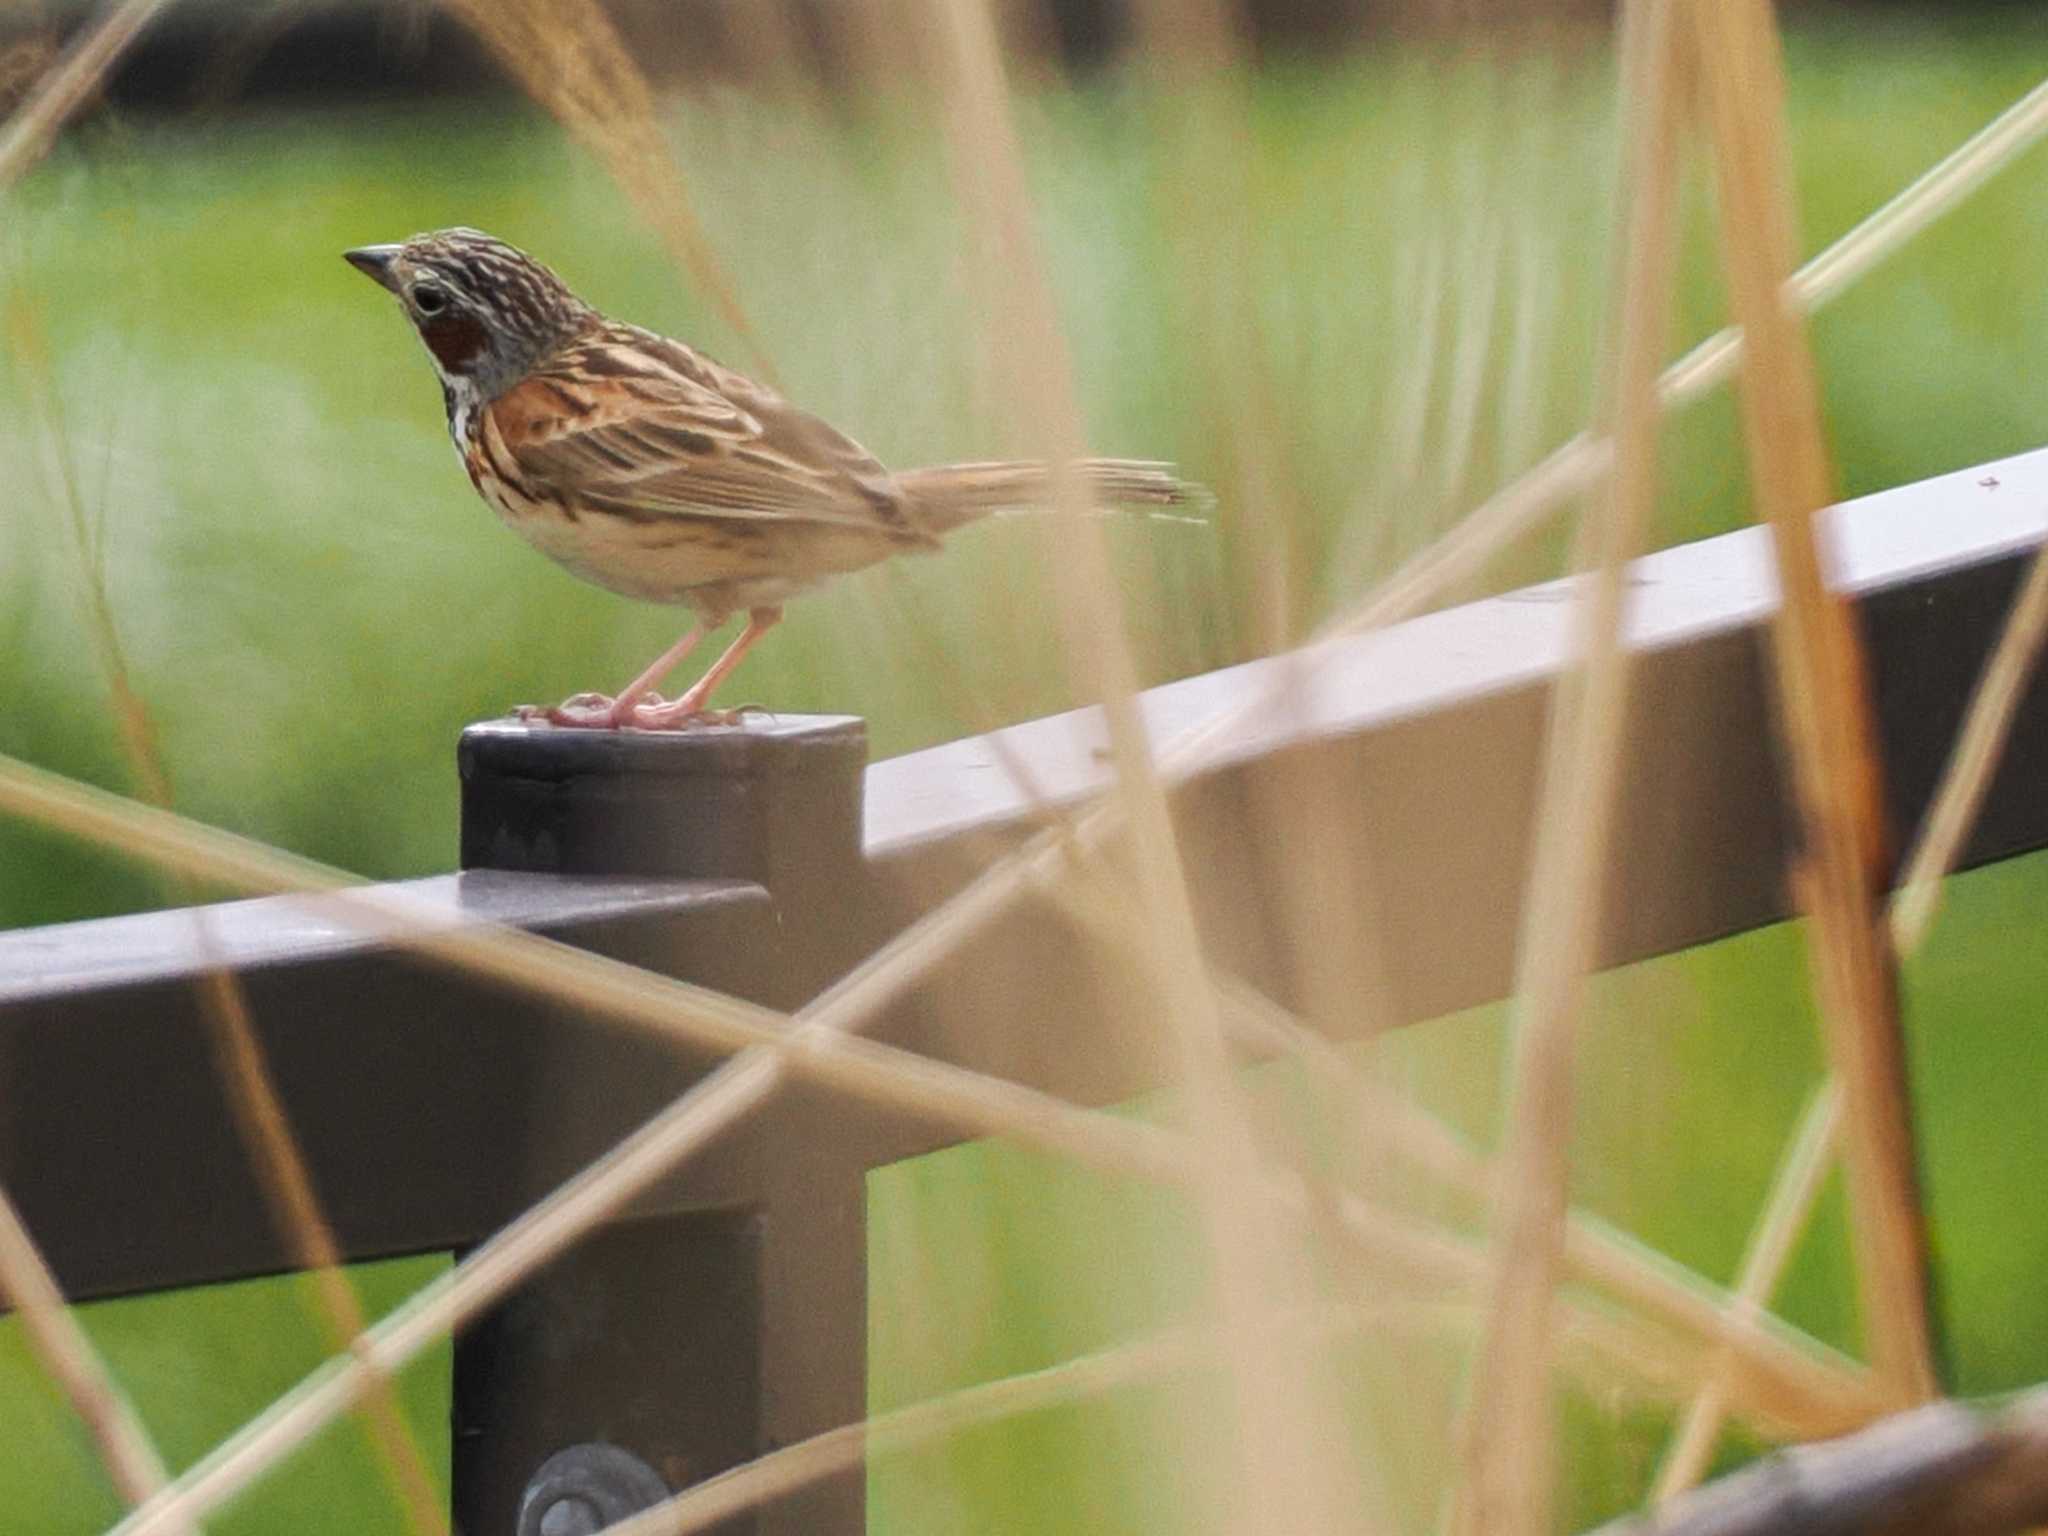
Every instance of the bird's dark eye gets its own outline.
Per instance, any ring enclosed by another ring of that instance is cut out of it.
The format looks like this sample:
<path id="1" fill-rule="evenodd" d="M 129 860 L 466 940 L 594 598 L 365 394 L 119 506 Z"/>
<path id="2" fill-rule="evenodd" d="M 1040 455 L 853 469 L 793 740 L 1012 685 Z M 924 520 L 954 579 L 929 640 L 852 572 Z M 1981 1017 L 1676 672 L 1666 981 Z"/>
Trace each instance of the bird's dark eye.
<path id="1" fill-rule="evenodd" d="M 420 286 L 413 291 L 413 303 L 421 314 L 432 315 L 442 312 L 448 305 L 448 296 L 444 290 L 431 286 Z"/>

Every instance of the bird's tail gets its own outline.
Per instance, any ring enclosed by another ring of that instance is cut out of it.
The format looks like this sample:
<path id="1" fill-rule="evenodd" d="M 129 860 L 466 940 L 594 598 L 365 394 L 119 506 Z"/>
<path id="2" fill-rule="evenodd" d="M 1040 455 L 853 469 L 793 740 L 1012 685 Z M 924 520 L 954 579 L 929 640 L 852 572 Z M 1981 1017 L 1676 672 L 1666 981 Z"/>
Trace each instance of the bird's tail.
<path id="1" fill-rule="evenodd" d="M 1056 485 L 1050 466 L 1040 461 L 1008 461 L 953 464 L 898 472 L 897 477 L 925 531 L 940 535 L 986 516 L 1045 512 L 1053 506 Z M 1135 512 L 1169 521 L 1201 523 L 1214 500 L 1205 487 L 1179 479 L 1169 463 L 1123 459 L 1085 459 L 1072 466 L 1097 507 Z"/>

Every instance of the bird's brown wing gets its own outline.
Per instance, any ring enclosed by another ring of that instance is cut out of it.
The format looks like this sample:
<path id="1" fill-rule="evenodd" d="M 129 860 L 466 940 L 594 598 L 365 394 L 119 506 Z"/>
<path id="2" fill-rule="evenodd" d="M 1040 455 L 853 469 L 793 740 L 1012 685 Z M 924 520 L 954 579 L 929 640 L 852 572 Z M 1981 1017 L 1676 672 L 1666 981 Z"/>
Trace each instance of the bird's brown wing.
<path id="1" fill-rule="evenodd" d="M 634 520 L 651 522 L 674 516 L 809 523 L 857 529 L 912 542 L 926 542 L 905 516 L 905 499 L 888 471 L 860 446 L 822 421 L 668 338 L 622 326 L 608 328 L 555 354 L 489 407 L 493 424 L 523 477 L 558 491 L 572 488 L 576 502 Z"/>

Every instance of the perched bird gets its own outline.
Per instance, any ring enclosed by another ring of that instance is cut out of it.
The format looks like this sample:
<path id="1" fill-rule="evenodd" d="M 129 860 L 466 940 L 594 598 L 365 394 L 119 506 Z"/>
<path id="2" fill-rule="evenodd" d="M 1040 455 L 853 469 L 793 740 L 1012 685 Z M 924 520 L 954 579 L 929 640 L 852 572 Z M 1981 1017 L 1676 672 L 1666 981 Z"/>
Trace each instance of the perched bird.
<path id="1" fill-rule="evenodd" d="M 660 729 L 729 719 L 706 708 L 714 689 L 779 617 L 787 598 L 898 553 L 937 549 L 944 534 L 990 513 L 1047 503 L 1053 478 L 1042 463 L 970 463 L 893 472 L 831 426 L 686 344 L 604 317 L 526 253 L 479 231 L 454 228 L 345 252 L 346 259 L 393 294 L 426 345 L 442 385 L 450 433 L 474 487 L 510 527 L 577 576 L 632 598 L 690 606 L 699 622 L 614 698 L 588 692 L 531 715 L 565 726 Z M 1091 459 L 1076 467 L 1098 502 L 1142 506 L 1180 505 L 1191 493 L 1164 465 Z M 704 636 L 740 610 L 749 615 L 745 628 L 698 682 L 670 703 L 653 690 Z"/>

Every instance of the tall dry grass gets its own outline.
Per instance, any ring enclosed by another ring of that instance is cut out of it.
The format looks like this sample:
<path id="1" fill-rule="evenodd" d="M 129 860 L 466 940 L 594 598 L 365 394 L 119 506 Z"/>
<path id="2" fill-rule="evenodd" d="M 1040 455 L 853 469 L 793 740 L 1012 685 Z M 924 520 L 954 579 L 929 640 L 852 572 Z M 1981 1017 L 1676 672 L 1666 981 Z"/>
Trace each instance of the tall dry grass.
<path id="1" fill-rule="evenodd" d="M 1895 968 L 1978 805 L 2048 612 L 2048 565 L 2036 566 L 1977 703 L 1891 926 L 1885 922 L 1870 735 L 1855 641 L 1827 587 L 1813 516 L 1830 490 L 1805 318 L 2040 134 L 2048 101 L 2039 91 L 1830 251 L 1795 272 L 1776 33 L 1763 1 L 1642 0 L 1630 9 L 1622 58 L 1626 164 L 1597 422 L 1454 523 L 1434 514 L 1463 496 L 1484 378 L 1499 363 L 1522 400 L 1543 271 L 1505 215 L 1412 255 L 1411 381 L 1382 417 L 1388 497 L 1427 509 L 1418 528 L 1344 527 L 1337 552 L 1413 548 L 1391 574 L 1310 623 L 1307 540 L 1286 452 L 1294 412 L 1252 230 L 1244 29 L 1222 0 L 1145 0 L 1135 15 L 1152 123 L 1189 229 L 1173 282 L 1196 376 L 1187 396 L 1221 443 L 1221 523 L 1236 633 L 1263 650 L 1390 622 L 1455 592 L 1510 542 L 1574 499 L 1584 505 L 1579 665 L 1551 721 L 1543 821 L 1523 916 L 1503 1154 L 1495 1164 L 1326 1042 L 1328 1026 L 1372 1009 L 1372 957 L 1352 952 L 1360 889 L 1315 854 L 1319 827 L 1361 812 L 1330 782 L 1264 807 L 1307 972 L 1305 1020 L 1216 968 L 1196 927 L 1168 791 L 1244 719 L 1217 719 L 1181 743 L 1146 738 L 1129 595 L 1078 481 L 1064 482 L 1040 552 L 1070 671 L 1106 722 L 1114 787 L 1078 813 L 1039 803 L 1042 828 L 805 1007 L 787 1017 L 520 933 L 432 929 L 400 897 L 182 819 L 148 745 L 147 702 L 121 679 L 118 614 L 85 582 L 144 793 L 131 802 L 0 759 L 0 808 L 190 880 L 289 893 L 430 958 L 731 1057 L 722 1068 L 383 1322 L 367 1327 L 352 1305 L 231 977 L 208 982 L 233 1101 L 337 1336 L 334 1359 L 174 1480 L 54 1296 L 31 1237 L 0 1202 L 0 1277 L 133 1509 L 117 1533 L 196 1529 L 336 1416 L 365 1404 L 417 1530 L 439 1524 L 387 1396 L 390 1377 L 796 1078 L 1174 1192 L 1195 1212 L 1204 1300 L 1191 1323 L 874 1418 L 715 1479 L 633 1522 L 634 1536 L 696 1528 L 868 1455 L 1202 1368 L 1222 1385 L 1173 1441 L 1234 1530 L 1399 1529 L 1404 1519 L 1322 1370 L 1330 1342 L 1447 1335 L 1469 1350 L 1463 1444 L 1430 1468 L 1458 1530 L 1541 1531 L 1555 1524 L 1560 1372 L 1690 1405 L 1659 1488 L 1667 1494 L 1698 1476 L 1727 1413 L 1768 1435 L 1827 1434 L 1933 1389 L 1919 1201 L 1899 1054 Z M 1732 1295 L 1571 1209 L 1571 1078 L 1628 709 L 1625 569 L 1651 522 L 1660 413 L 1732 376 L 1739 365 L 1756 504 L 1769 519 L 1787 595 L 1777 647 L 1785 726 L 1813 857 L 1804 882 L 1834 1081 L 1806 1116 Z M 987 0 L 848 7 L 836 38 L 870 92 L 908 96 L 944 135 L 987 391 L 1018 442 L 1062 465 L 1088 451 L 1082 389 L 1017 130 L 1025 102 Z M 1129 996 L 1128 1049 L 1175 1092 L 1161 1123 L 1109 1115 L 859 1038 L 861 1028 L 1024 897 L 1056 900 Z M 452 9 L 621 186 L 764 372 L 739 273 L 695 209 L 653 89 L 595 3 L 463 0 Z M 1849 1175 L 1872 1375 L 1771 1316 L 1768 1301 L 1838 1136 Z M 1711 168 L 1738 335 L 1727 331 L 1664 371 L 1684 154 Z M 45 150 L 156 7 L 113 9 L 47 75 L 0 136 L 0 194 Z M 1278 1056 L 1300 1072 L 1356 1186 L 1275 1159 L 1246 1055 Z M 1389 1186 L 1447 1190 L 1487 1235 L 1385 1198 Z M 1264 710 L 1285 711 L 1317 663 L 1305 646 Z M 1330 1280 L 1333 1237 L 1379 1262 Z M 1500 325 L 1501 284 L 1530 284 Z M 79 564 L 95 564 L 81 507 Z"/>

